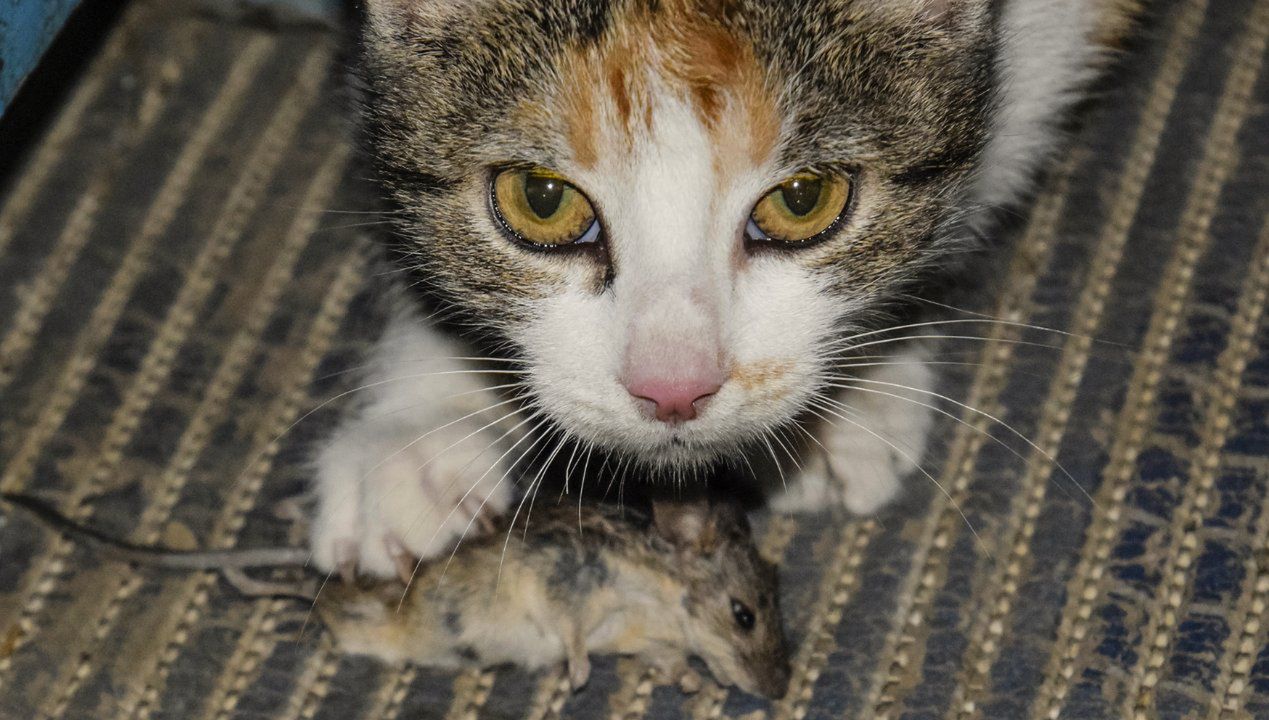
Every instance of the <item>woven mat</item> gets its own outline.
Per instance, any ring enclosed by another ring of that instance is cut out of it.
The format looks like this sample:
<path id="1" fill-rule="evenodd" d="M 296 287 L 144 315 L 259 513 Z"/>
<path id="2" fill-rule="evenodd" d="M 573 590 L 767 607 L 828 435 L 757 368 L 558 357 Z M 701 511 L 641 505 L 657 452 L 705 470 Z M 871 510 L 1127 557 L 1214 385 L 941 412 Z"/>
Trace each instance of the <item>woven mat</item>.
<path id="1" fill-rule="evenodd" d="M 775 705 L 710 685 L 693 697 L 657 684 L 636 661 L 601 658 L 584 693 L 568 694 L 558 673 L 470 672 L 455 676 L 339 655 L 292 600 L 245 601 L 209 574 L 161 575 L 103 562 L 16 517 L 0 527 L 0 718 L 340 719 L 447 718 L 1269 718 L 1269 218 L 1269 0 L 1177 0 L 1164 5 L 1013 234 L 998 289 L 984 295 L 984 312 L 1071 335 L 991 325 L 982 341 L 949 346 L 948 393 L 1014 427 L 1031 445 L 981 415 L 952 406 L 925 466 L 942 491 L 918 475 L 903 502 L 875 519 L 769 517 L 759 540 L 782 564 L 787 620 L 796 648 L 792 691 Z M 341 100 L 337 39 L 314 30 L 270 30 L 191 15 L 154 0 L 133 2 L 39 139 L 0 187 L 0 488 L 41 494 L 75 517 L 138 542 L 217 546 L 299 540 L 269 508 L 304 485 L 304 449 L 332 420 L 330 407 L 297 421 L 340 389 L 378 324 L 366 287 L 366 217 L 327 211 L 366 208 Z"/>

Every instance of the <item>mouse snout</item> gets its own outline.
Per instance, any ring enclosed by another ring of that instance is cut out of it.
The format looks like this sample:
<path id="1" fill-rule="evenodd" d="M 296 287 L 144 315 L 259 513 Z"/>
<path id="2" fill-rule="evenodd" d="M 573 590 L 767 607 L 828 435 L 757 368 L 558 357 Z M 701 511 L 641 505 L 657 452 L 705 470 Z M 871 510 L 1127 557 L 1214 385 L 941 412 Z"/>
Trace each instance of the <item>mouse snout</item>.
<path id="1" fill-rule="evenodd" d="M 791 671 L 790 664 L 787 658 L 781 658 L 780 660 L 758 670 L 756 678 L 759 692 L 763 696 L 773 700 L 778 700 L 784 697 L 787 692 L 791 677 Z"/>

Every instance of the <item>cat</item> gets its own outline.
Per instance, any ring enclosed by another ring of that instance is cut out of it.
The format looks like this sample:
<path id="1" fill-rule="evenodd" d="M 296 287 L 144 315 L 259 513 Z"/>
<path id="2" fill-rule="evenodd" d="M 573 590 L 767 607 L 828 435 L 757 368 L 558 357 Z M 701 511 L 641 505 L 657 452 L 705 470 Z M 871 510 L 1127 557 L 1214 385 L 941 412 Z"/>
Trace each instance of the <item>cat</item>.
<path id="1" fill-rule="evenodd" d="M 684 479 L 718 462 L 746 465 L 794 454 L 797 469 L 771 487 L 770 504 L 787 512 L 839 506 L 866 515 L 890 502 L 923 454 L 932 411 L 915 400 L 935 383 L 921 343 L 880 334 L 992 214 L 1024 197 L 1061 138 L 1061 126 L 1140 9 L 1131 0 L 366 0 L 359 75 L 365 88 L 364 129 L 397 221 L 388 249 L 394 311 L 367 369 L 362 398 L 315 454 L 316 506 L 311 538 L 316 566 L 391 577 L 401 558 L 443 553 L 485 515 L 513 510 L 515 476 L 536 459 L 543 467 L 566 452 L 565 476 L 583 483 L 594 455 L 648 478 Z M 885 359 L 852 372 L 882 392 L 866 393 L 832 387 L 860 354 Z"/>

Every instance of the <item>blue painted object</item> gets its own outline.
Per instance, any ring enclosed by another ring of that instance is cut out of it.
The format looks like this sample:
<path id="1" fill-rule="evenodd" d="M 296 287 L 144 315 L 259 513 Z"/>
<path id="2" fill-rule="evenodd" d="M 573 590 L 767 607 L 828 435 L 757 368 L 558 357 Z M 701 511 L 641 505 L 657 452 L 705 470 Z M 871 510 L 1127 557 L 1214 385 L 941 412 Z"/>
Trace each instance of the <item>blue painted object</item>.
<path id="1" fill-rule="evenodd" d="M 34 67 L 80 0 L 0 0 L 0 114 L 2 114 L 26 76 Z"/>
<path id="2" fill-rule="evenodd" d="M 0 0 L 0 115 L 2 115 L 24 80 L 38 62 L 80 0 Z M 285 16 L 337 19 L 344 0 L 204 0 L 212 7 L 219 3 L 229 6 L 270 6 Z"/>

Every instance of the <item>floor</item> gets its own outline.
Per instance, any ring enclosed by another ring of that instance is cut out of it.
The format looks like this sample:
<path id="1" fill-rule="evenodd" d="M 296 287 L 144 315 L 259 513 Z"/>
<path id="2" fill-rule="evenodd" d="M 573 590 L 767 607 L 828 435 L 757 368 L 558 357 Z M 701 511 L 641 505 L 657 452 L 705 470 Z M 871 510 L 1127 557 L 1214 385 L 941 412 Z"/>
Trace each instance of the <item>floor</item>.
<path id="1" fill-rule="evenodd" d="M 294 600 L 244 600 L 211 574 L 166 575 L 102 561 L 16 516 L 0 524 L 0 718 L 525 718 L 1269 718 L 1269 158 L 1269 0 L 1164 1 L 1092 107 L 1071 147 L 1002 243 L 1000 283 L 981 294 L 986 314 L 1065 333 L 987 325 L 980 341 L 953 341 L 942 351 L 973 364 L 951 367 L 946 393 L 1013 426 L 1028 442 L 952 403 L 926 468 L 946 493 L 918 477 L 901 504 L 876 518 L 765 517 L 759 542 L 781 564 L 788 626 L 796 645 L 792 691 L 774 705 L 711 685 L 692 697 L 660 685 L 634 660 L 602 658 L 586 691 L 571 696 L 558 675 L 503 670 L 452 675 L 341 656 Z M 306 446 L 329 425 L 339 404 L 308 412 L 342 390 L 379 321 L 367 284 L 371 226 L 344 211 L 371 207 L 351 143 L 338 37 L 318 28 L 227 20 L 156 0 L 134 0 L 0 187 L 0 490 L 38 493 L 75 518 L 137 542 L 213 547 L 299 541 L 302 532 L 273 514 L 275 503 L 304 487 Z"/>

